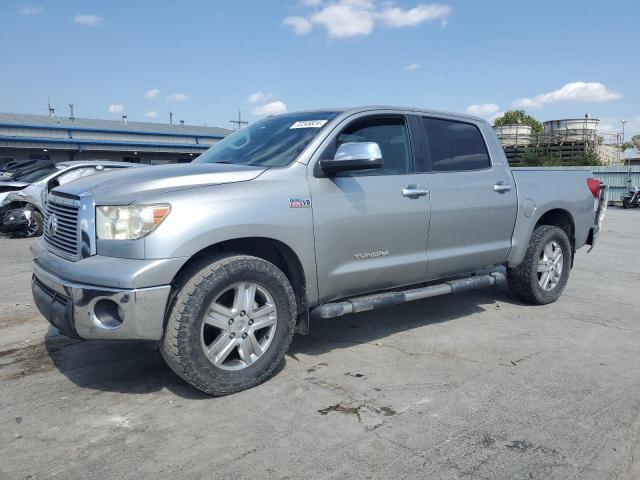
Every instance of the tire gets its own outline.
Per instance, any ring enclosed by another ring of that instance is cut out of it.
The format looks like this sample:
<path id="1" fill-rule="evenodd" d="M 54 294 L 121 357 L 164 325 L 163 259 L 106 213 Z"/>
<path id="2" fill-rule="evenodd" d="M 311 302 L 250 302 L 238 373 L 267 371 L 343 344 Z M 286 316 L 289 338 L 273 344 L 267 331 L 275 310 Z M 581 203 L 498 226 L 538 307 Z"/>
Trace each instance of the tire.
<path id="1" fill-rule="evenodd" d="M 195 273 L 179 290 L 168 313 L 167 323 L 161 344 L 161 352 L 167 364 L 176 374 L 196 388 L 210 395 L 221 396 L 245 390 L 263 382 L 275 374 L 284 364 L 284 356 L 290 345 L 295 330 L 296 312 L 296 302 L 294 292 L 287 278 L 276 266 L 265 260 L 247 255 L 228 255 L 215 259 Z M 266 326 L 259 330 L 250 330 L 273 321 L 274 314 L 276 318 L 275 326 Z M 251 288 L 254 284 L 254 300 L 241 302 L 241 297 L 251 298 Z M 261 314 L 273 308 L 275 313 Z M 237 341 L 241 346 L 228 346 Z M 221 351 L 216 345 L 226 345 Z M 216 312 L 210 309 L 215 305 Z"/>
<path id="2" fill-rule="evenodd" d="M 554 226 L 544 225 L 539 225 L 534 230 L 524 258 L 521 264 L 515 268 L 507 268 L 508 287 L 515 296 L 526 302 L 539 305 L 551 303 L 558 299 L 567 283 L 572 262 L 572 248 L 568 237 L 564 230 Z M 548 251 L 553 251 L 555 256 L 559 248 L 561 252 L 561 272 L 558 276 L 557 268 L 553 266 L 553 256 L 547 255 Z M 541 283 L 545 281 L 544 272 L 538 272 L 538 267 L 543 268 L 545 261 L 550 272 L 545 288 Z M 552 246 L 551 250 L 544 251 L 548 245 Z"/>
<path id="3" fill-rule="evenodd" d="M 31 216 L 31 224 L 25 232 L 24 236 L 28 238 L 41 236 L 43 232 L 44 220 L 43 216 L 40 212 L 33 210 Z"/>
<path id="4" fill-rule="evenodd" d="M 630 204 L 630 199 L 625 197 L 625 198 L 622 199 L 622 205 L 624 209 L 629 209 L 631 205 Z"/>

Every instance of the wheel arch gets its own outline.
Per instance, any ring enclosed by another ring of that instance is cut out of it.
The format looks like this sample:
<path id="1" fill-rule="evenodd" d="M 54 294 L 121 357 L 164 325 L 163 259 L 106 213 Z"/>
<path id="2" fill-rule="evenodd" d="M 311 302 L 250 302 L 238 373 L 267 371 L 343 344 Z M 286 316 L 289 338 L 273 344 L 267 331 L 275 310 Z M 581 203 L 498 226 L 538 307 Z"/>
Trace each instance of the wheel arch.
<path id="1" fill-rule="evenodd" d="M 20 200 L 14 199 L 2 207 L 2 208 L 7 210 L 23 208 L 28 207 L 32 208 L 43 216 L 44 216 L 44 212 L 39 206 L 34 203 L 24 200 Z"/>
<path id="2" fill-rule="evenodd" d="M 308 308 L 308 304 L 305 272 L 299 257 L 290 246 L 279 240 L 266 237 L 247 237 L 222 241 L 206 247 L 192 255 L 176 274 L 171 284 L 172 288 L 167 306 L 167 313 L 170 309 L 177 292 L 180 288 L 194 273 L 220 255 L 229 254 L 242 254 L 254 256 L 268 261 L 278 267 L 284 274 L 290 282 L 295 294 L 298 307 L 298 315 L 305 313 Z"/>
<path id="3" fill-rule="evenodd" d="M 572 248 L 572 254 L 575 254 L 576 249 L 575 228 L 575 222 L 573 216 L 568 210 L 561 208 L 555 208 L 547 211 L 539 217 L 534 227 L 534 228 L 539 225 L 544 225 L 555 226 L 565 231 L 570 241 Z"/>

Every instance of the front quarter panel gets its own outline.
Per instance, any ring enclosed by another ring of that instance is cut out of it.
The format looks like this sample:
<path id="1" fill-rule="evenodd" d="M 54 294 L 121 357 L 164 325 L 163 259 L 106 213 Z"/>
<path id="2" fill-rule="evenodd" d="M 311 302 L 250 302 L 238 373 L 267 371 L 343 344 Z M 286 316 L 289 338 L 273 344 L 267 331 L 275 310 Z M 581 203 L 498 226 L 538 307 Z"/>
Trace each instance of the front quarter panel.
<path id="1" fill-rule="evenodd" d="M 145 259 L 175 258 L 180 257 L 187 259 L 206 248 L 224 241 L 253 237 L 267 238 L 277 240 L 287 245 L 294 251 L 301 263 L 305 274 L 307 297 L 312 306 L 317 300 L 317 288 L 312 213 L 308 184 L 306 180 L 306 166 L 295 162 L 290 167 L 269 170 L 256 179 L 251 181 L 196 188 L 158 195 L 145 199 L 143 203 L 171 203 L 171 213 L 159 227 L 144 240 Z M 290 199 L 308 201 L 303 207 L 290 207 Z"/>

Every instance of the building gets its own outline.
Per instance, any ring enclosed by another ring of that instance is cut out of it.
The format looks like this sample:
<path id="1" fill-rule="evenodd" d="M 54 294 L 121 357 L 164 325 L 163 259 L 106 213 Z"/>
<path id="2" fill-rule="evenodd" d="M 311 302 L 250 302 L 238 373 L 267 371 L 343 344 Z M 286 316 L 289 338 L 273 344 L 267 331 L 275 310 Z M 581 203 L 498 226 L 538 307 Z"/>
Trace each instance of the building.
<path id="1" fill-rule="evenodd" d="M 588 155 L 594 154 L 601 164 L 622 164 L 623 158 L 621 147 L 622 137 L 621 133 L 602 133 L 598 131 L 599 119 L 587 117 L 544 121 L 543 126 L 543 132 L 533 133 L 531 126 L 520 124 L 493 126 L 502 145 L 508 160 L 512 166 L 519 166 L 531 162 L 533 158 L 538 158 L 553 162 L 559 165 L 570 165 L 581 164 Z"/>
<path id="2" fill-rule="evenodd" d="M 42 159 L 54 161 L 83 160 L 111 160 L 150 164 L 181 163 L 189 162 L 232 131 L 221 128 L 187 125 L 182 121 L 178 124 L 169 124 L 138 122 L 128 122 L 125 115 L 121 121 L 10 113 L 0 113 L 0 161 L 8 159 L 22 160 L 33 159 Z"/>

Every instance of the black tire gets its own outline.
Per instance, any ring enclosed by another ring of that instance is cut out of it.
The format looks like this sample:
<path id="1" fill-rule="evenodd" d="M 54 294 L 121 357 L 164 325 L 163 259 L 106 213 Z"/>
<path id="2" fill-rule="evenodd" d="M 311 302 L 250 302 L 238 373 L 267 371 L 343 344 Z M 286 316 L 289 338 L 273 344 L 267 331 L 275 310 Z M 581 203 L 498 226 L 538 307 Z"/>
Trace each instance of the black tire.
<path id="1" fill-rule="evenodd" d="M 41 236 L 43 232 L 44 220 L 43 216 L 40 212 L 33 210 L 31 216 L 31 224 L 29 228 L 25 232 L 25 237 L 29 238 L 33 237 L 37 237 Z"/>
<path id="2" fill-rule="evenodd" d="M 227 255 L 213 260 L 194 274 L 179 290 L 169 311 L 167 323 L 161 345 L 161 352 L 166 362 L 177 375 L 201 391 L 216 396 L 231 394 L 260 384 L 276 373 L 284 363 L 284 356 L 290 345 L 295 330 L 296 312 L 296 302 L 294 292 L 287 278 L 276 266 L 265 260 L 247 255 Z M 271 342 L 264 353 L 253 363 L 240 370 L 230 371 L 215 366 L 205 355 L 201 339 L 202 323 L 212 301 L 232 285 L 242 281 L 255 282 L 268 291 L 273 298 L 277 311 L 277 324 Z"/>
<path id="3" fill-rule="evenodd" d="M 628 198 L 623 198 L 622 201 L 622 205 L 624 209 L 629 209 L 630 207 L 630 199 Z"/>
<path id="4" fill-rule="evenodd" d="M 540 225 L 535 228 L 525 255 L 523 262 L 515 268 L 507 268 L 508 287 L 515 296 L 526 302 L 541 305 L 551 303 L 558 299 L 567 283 L 572 262 L 572 248 L 568 237 L 564 230 L 554 226 Z M 563 269 L 557 284 L 551 291 L 545 291 L 539 283 L 537 268 L 539 258 L 544 248 L 551 240 L 559 243 L 563 256 Z"/>

